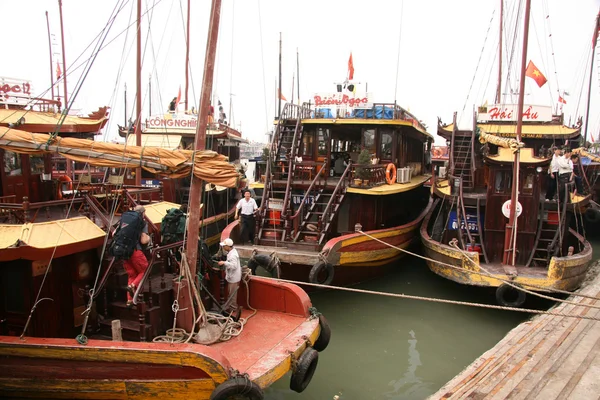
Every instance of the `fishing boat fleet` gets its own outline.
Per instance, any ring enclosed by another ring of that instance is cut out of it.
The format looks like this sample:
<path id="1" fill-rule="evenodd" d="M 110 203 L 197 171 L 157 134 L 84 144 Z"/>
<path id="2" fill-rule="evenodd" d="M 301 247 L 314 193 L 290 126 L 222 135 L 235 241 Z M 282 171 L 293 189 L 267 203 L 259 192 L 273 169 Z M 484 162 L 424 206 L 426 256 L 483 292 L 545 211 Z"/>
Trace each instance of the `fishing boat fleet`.
<path id="1" fill-rule="evenodd" d="M 5 165 L 0 171 L 0 365 L 0 397 L 142 398 L 147 394 L 220 400 L 234 398 L 263 399 L 264 389 L 290 372 L 290 390 L 303 392 L 317 369 L 319 353 L 327 348 L 332 334 L 326 318 L 313 305 L 304 288 L 353 285 L 402 266 L 397 260 L 420 247 L 431 272 L 464 285 L 494 287 L 499 304 L 520 308 L 530 293 L 578 289 L 592 261 L 592 250 L 584 231 L 600 220 L 597 208 L 600 158 L 582 145 L 582 124 L 564 125 L 564 116 L 545 106 L 525 104 L 521 94 L 518 104 L 497 103 L 476 109 L 471 129 L 460 128 L 455 115 L 452 124 L 438 124 L 437 133 L 448 145 L 441 149 L 420 119 L 395 102 L 381 102 L 353 81 L 352 56 L 347 79 L 332 92 L 318 93 L 302 104 L 286 103 L 276 119 L 271 140 L 249 183 L 239 162 L 242 133 L 227 124 L 222 111 L 216 122 L 210 100 L 217 35 L 210 36 L 199 111 L 186 109 L 179 113 L 179 95 L 163 114 L 153 114 L 142 123 L 140 109 L 133 125 L 118 128 L 125 145 L 93 141 L 109 120 L 108 106 L 86 117 L 69 116 L 60 100 L 32 98 L 29 81 L 0 78 L 0 153 Z M 148 265 L 134 286 L 126 261 L 111 250 L 121 227 L 122 215 L 141 208 L 151 243 L 143 249 Z M 233 251 L 241 260 L 239 288 L 232 290 L 228 262 Z M 217 32 L 220 1 L 214 2 L 209 29 Z M 255 197 L 248 213 L 244 214 L 244 194 L 247 189 Z M 184 216 L 174 232 L 167 229 L 173 215 Z"/>

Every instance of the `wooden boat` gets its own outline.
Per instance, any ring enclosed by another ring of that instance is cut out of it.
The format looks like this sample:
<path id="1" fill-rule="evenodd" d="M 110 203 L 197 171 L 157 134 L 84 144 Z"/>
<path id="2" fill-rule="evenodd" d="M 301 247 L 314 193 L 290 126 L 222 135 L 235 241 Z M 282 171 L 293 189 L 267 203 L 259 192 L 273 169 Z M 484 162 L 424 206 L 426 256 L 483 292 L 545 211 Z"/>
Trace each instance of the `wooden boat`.
<path id="1" fill-rule="evenodd" d="M 346 91 L 330 95 L 335 99 L 360 99 L 365 107 L 325 106 L 321 95 L 314 96 L 317 106 L 286 104 L 272 139 L 266 171 L 259 171 L 258 176 L 264 175 L 264 181 L 251 186 L 262 199 L 257 221 L 257 234 L 253 244 L 240 243 L 240 227 L 237 221 L 229 225 L 221 236 L 233 238 L 240 256 L 249 258 L 256 254 L 268 255 L 275 252 L 281 261 L 283 276 L 289 279 L 319 283 L 351 284 L 376 276 L 385 271 L 385 266 L 403 255 L 402 250 L 418 239 L 418 227 L 433 205 L 423 184 L 430 178 L 424 148 L 433 141 L 417 118 L 396 104 L 373 103 L 368 96 Z M 409 206 L 397 207 L 398 203 Z"/>
<path id="2" fill-rule="evenodd" d="M 583 216 L 590 200 L 589 187 L 587 193 L 568 193 L 564 201 L 545 201 L 545 193 L 548 186 L 548 170 L 553 152 L 549 150 L 556 144 L 577 147 L 581 137 L 580 125 L 570 127 L 563 125 L 563 115 L 553 115 L 551 107 L 527 105 L 523 103 L 525 64 L 523 60 L 519 104 L 515 105 L 497 103 L 477 109 L 471 131 L 458 129 L 455 116 L 452 124 L 438 126 L 438 134 L 451 143 L 448 176 L 435 177 L 432 193 L 436 200 L 433 212 L 427 215 L 421 229 L 421 235 L 428 266 L 434 273 L 465 285 L 497 287 L 496 298 L 502 305 L 521 306 L 525 300 L 525 293 L 510 286 L 505 281 L 532 291 L 575 290 L 583 280 L 592 259 L 592 249 L 582 230 Z M 516 234 L 512 227 L 516 224 Z"/>
<path id="3" fill-rule="evenodd" d="M 140 194 L 129 195 L 126 188 L 122 193 L 124 210 L 138 204 L 148 204 L 147 221 L 156 244 L 150 251 L 150 264 L 133 298 L 135 306 L 129 309 L 125 304 L 127 275 L 118 269 L 119 262 L 104 257 L 105 242 L 96 226 L 88 219 L 60 219 L 51 225 L 23 225 L 20 232 L 30 231 L 29 236 L 20 236 L 13 247 L 27 248 L 27 252 L 10 253 L 0 248 L 0 287 L 3 294 L 0 304 L 0 362 L 4 367 L 0 373 L 0 397 L 75 398 L 144 398 L 158 396 L 220 400 L 232 398 L 262 399 L 264 388 L 291 371 L 290 389 L 302 392 L 309 383 L 318 363 L 318 352 L 328 345 L 330 331 L 325 319 L 312 306 L 306 293 L 297 286 L 245 274 L 237 300 L 245 308 L 241 315 L 244 330 L 225 335 L 225 329 L 235 329 L 229 316 L 226 324 L 211 322 L 216 316 L 205 311 L 213 306 L 219 308 L 225 293 L 222 272 L 195 260 L 199 229 L 200 197 L 191 195 L 187 241 L 163 245 L 155 222 L 165 210 Z M 102 167 L 142 168 L 173 177 L 191 175 L 192 193 L 202 181 L 234 188 L 240 175 L 225 157 L 214 152 L 202 150 L 202 139 L 197 139 L 195 152 L 146 148 L 55 137 L 0 128 L 1 147 L 24 153 L 60 153 L 70 159 L 86 159 Z M 201 104 L 207 105 L 217 33 L 209 41 Z M 210 30 L 217 32 L 220 1 L 213 1 Z M 175 325 L 190 332 L 179 336 L 180 330 L 175 330 L 161 342 L 147 341 L 167 333 Z M 189 262 L 179 262 L 174 252 L 185 246 Z M 105 223 L 106 235 L 110 236 L 112 223 Z M 91 196 L 90 208 L 99 210 Z M 204 279 L 197 283 L 196 268 Z M 57 241 L 51 253 L 48 244 Z M 200 128 L 198 136 L 203 139 L 205 133 Z M 198 119 L 206 121 L 206 113 Z M 201 319 L 192 314 L 197 310 Z"/>

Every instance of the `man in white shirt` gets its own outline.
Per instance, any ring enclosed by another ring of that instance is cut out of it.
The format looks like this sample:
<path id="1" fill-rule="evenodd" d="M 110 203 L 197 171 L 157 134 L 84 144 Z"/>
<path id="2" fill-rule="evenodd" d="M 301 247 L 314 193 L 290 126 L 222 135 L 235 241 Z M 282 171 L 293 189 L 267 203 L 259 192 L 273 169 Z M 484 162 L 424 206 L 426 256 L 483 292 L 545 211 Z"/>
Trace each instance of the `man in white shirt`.
<path id="1" fill-rule="evenodd" d="M 557 158 L 559 181 L 558 194 L 559 192 L 559 200 L 561 204 L 567 199 L 567 192 L 564 186 L 573 180 L 573 164 L 571 160 L 571 150 L 566 149 L 563 156 Z"/>
<path id="2" fill-rule="evenodd" d="M 237 250 L 233 248 L 233 243 L 232 239 L 228 238 L 221 242 L 220 244 L 227 256 L 226 261 L 219 261 L 217 265 L 225 267 L 227 286 L 228 299 L 223 308 L 225 310 L 231 310 L 235 311 L 238 307 L 237 302 L 237 293 L 241 279 L 241 266 L 239 256 Z"/>
<path id="3" fill-rule="evenodd" d="M 249 190 L 244 190 L 244 198 L 240 199 L 236 206 L 235 219 L 238 219 L 239 214 L 241 214 L 241 232 L 240 236 L 242 243 L 246 243 L 248 241 L 252 243 L 254 239 L 255 229 L 255 218 L 254 214 L 258 207 L 256 201 L 252 198 Z"/>
<path id="4" fill-rule="evenodd" d="M 551 161 L 549 169 L 549 173 L 548 186 L 546 192 L 546 201 L 552 201 L 556 193 L 558 182 L 558 178 L 559 176 L 558 172 L 559 168 L 557 159 L 561 156 L 562 151 L 557 147 L 556 147 Z"/>

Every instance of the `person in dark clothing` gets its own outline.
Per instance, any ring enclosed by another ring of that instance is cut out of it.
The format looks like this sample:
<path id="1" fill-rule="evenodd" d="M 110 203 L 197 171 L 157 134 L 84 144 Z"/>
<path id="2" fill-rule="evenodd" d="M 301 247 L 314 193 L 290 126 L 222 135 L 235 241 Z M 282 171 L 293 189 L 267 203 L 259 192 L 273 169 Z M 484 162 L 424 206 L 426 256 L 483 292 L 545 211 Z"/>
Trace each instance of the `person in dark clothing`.
<path id="1" fill-rule="evenodd" d="M 571 161 L 573 165 L 573 180 L 575 181 L 575 185 L 576 189 L 575 194 L 583 195 L 583 188 L 581 175 L 579 165 L 579 156 L 576 154 L 572 154 L 571 159 Z"/>
<path id="2" fill-rule="evenodd" d="M 242 243 L 249 242 L 253 242 L 255 231 L 255 218 L 254 214 L 258 207 L 256 201 L 251 196 L 250 190 L 244 190 L 244 198 L 240 199 L 236 206 L 235 218 L 236 220 L 241 213 L 241 237 Z"/>

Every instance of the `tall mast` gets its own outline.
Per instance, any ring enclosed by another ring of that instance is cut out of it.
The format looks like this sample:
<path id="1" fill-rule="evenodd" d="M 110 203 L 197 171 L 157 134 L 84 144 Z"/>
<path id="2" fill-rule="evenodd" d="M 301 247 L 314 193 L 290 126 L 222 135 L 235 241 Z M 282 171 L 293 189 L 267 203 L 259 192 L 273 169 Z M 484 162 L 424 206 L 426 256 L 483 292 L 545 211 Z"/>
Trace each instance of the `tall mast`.
<path id="1" fill-rule="evenodd" d="M 501 100 L 501 94 L 502 88 L 501 90 L 502 80 L 502 57 L 503 35 L 503 0 L 500 0 L 500 15 L 499 38 L 499 48 L 498 71 L 498 78 L 497 85 L 496 100 L 496 104 L 500 104 Z"/>
<path id="2" fill-rule="evenodd" d="M 281 99 L 282 77 L 282 35 L 280 31 L 279 52 L 279 71 L 278 102 L 278 118 L 282 117 L 281 116 Z"/>
<path id="3" fill-rule="evenodd" d="M 64 103 L 64 109 L 67 109 L 68 102 L 67 93 L 67 74 L 66 57 L 65 53 L 64 30 L 63 22 L 62 5 L 62 0 L 58 0 L 59 6 L 60 21 L 61 29 L 62 56 L 63 66 L 63 83 L 64 91 L 63 95 Z M 67 167 L 69 170 L 70 163 L 71 162 L 67 162 Z"/>
<path id="4" fill-rule="evenodd" d="M 124 87 L 124 127 L 128 128 L 127 129 L 127 134 L 129 134 L 128 124 L 127 115 L 127 85 L 125 82 Z"/>
<path id="5" fill-rule="evenodd" d="M 151 74 L 149 77 L 148 89 L 148 93 L 149 105 L 148 115 L 152 115 L 152 87 L 151 83 L 152 79 Z"/>
<path id="6" fill-rule="evenodd" d="M 516 255 L 517 221 L 516 211 L 518 200 L 520 157 L 520 152 L 518 149 L 515 155 L 513 169 L 512 187 L 509 222 L 505 231 L 505 240 L 504 247 L 503 264 L 508 265 L 515 265 L 516 259 Z M 526 0 L 525 11 L 525 19 L 522 58 L 518 102 L 517 119 L 516 140 L 521 143 L 522 124 L 523 114 L 525 77 L 529 26 L 530 10 L 531 0 Z"/>
<path id="7" fill-rule="evenodd" d="M 214 68 L 217 44 L 221 5 L 221 0 L 212 0 L 209 28 L 208 33 L 204 71 L 198 116 L 198 121 L 195 142 L 195 151 L 201 151 L 205 149 L 206 135 L 206 130 L 208 119 L 208 113 L 213 84 Z M 202 188 L 202 180 L 192 174 L 189 198 L 189 209 L 190 211 L 187 232 L 186 252 L 191 274 L 194 278 L 196 274 L 196 264 L 198 249 L 198 241 L 200 213 L 200 199 Z"/>
<path id="8" fill-rule="evenodd" d="M 297 93 L 298 105 L 300 105 L 300 89 L 299 70 L 299 56 L 298 47 L 297 50 L 297 74 L 296 72 L 297 78 Z"/>
<path id="9" fill-rule="evenodd" d="M 187 5 L 187 19 L 186 46 L 185 69 L 185 90 L 184 95 L 185 93 L 184 106 L 184 111 L 188 111 L 188 98 L 189 76 L 189 59 L 190 37 L 190 0 L 188 0 Z"/>
<path id="10" fill-rule="evenodd" d="M 46 10 L 45 15 L 46 15 L 47 27 L 49 46 L 49 53 L 50 67 L 51 89 L 51 99 L 54 100 L 54 83 L 53 68 L 52 47 L 50 29 L 49 22 L 48 13 Z"/>
<path id="11" fill-rule="evenodd" d="M 136 146 L 141 147 L 141 114 L 142 110 L 141 79 L 141 6 L 142 8 L 141 0 L 137 0 L 137 41 L 136 48 L 137 46 L 136 59 L 136 109 L 135 128 Z M 141 167 L 138 168 L 136 168 L 135 181 L 136 186 L 141 186 Z"/>
<path id="12" fill-rule="evenodd" d="M 595 49 L 597 44 L 598 34 L 600 27 L 600 11 L 596 19 L 596 23 L 594 33 L 592 46 L 592 55 L 590 67 L 587 102 L 586 113 L 586 117 L 584 135 L 584 146 L 587 140 L 587 135 L 589 128 L 589 115 L 591 94 L 592 78 L 594 61 L 595 53 Z"/>

